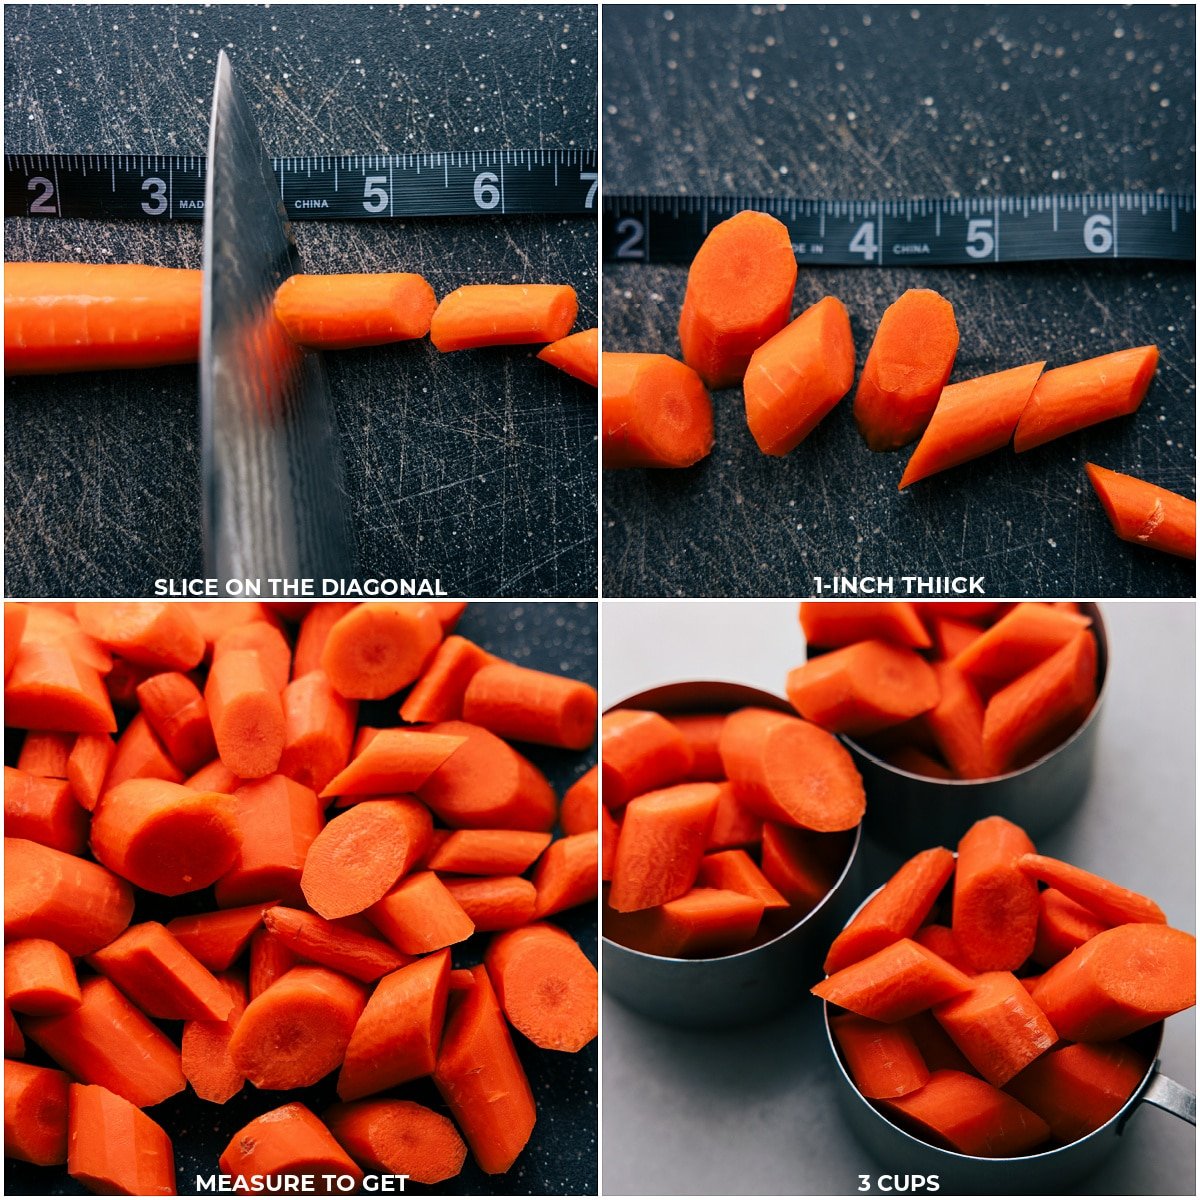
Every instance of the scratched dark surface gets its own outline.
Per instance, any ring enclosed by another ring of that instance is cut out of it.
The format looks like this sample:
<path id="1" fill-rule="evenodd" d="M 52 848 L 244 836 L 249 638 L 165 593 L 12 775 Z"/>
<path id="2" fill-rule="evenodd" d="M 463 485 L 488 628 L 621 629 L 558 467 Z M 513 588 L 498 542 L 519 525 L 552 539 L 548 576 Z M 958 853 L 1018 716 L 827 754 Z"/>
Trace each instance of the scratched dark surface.
<path id="1" fill-rule="evenodd" d="M 907 197 L 1118 188 L 1191 191 L 1195 182 L 1194 9 L 1029 6 L 711 7 L 605 6 L 603 108 L 605 189 L 610 192 L 757 193 L 833 198 Z M 906 454 L 871 454 L 858 436 L 848 398 L 786 459 L 760 455 L 746 427 L 740 390 L 716 394 L 716 444 L 711 457 L 691 470 L 604 473 L 604 583 L 606 595 L 808 595 L 816 575 L 983 574 L 989 594 L 1043 596 L 1194 595 L 1194 565 L 1117 541 L 1087 483 L 1082 465 L 1089 460 L 1195 495 L 1195 265 L 1118 263 L 960 269 L 804 269 L 799 276 L 794 312 L 832 292 L 848 305 L 861 368 L 882 311 L 907 287 L 934 287 L 955 305 L 961 339 L 954 380 L 1045 358 L 1052 367 L 1150 341 L 1162 351 L 1159 372 L 1139 412 L 1019 456 L 1005 450 L 897 493 Z M 679 354 L 676 325 L 685 287 L 685 267 L 605 266 L 605 348 Z"/>
<path id="2" fill-rule="evenodd" d="M 461 1175 L 437 1186 L 411 1185 L 407 1192 L 459 1195 L 500 1194 L 594 1195 L 597 1190 L 597 1043 L 574 1055 L 538 1049 L 517 1033 L 513 1038 L 535 1095 L 538 1119 L 530 1142 L 510 1172 L 492 1177 L 480 1171 L 469 1156 Z M 597 683 L 597 607 L 594 603 L 472 604 L 459 623 L 458 632 L 502 656 L 524 665 Z M 259 1092 L 248 1084 L 236 1098 L 220 1106 L 200 1100 L 189 1090 L 148 1111 L 174 1139 L 178 1193 L 195 1195 L 195 1175 L 216 1173 L 218 1156 L 238 1130 L 261 1113 L 296 1100 L 320 1114 L 337 1100 L 334 1075 L 300 1092 Z M 59 1167 L 40 1168 L 5 1158 L 5 1195 L 88 1194 Z M 532 746 L 522 748 L 546 774 L 559 796 L 595 761 L 595 747 L 581 754 Z M 140 894 L 135 920 L 166 920 L 178 915 L 213 909 L 210 889 L 172 900 Z M 552 919 L 573 934 L 590 961 L 597 962 L 597 919 L 595 906 L 581 906 Z M 386 1095 L 415 1100 L 444 1113 L 446 1108 L 430 1080 L 420 1080 Z M 362 713 L 363 722 L 395 723 L 396 704 L 383 701 Z M 481 961 L 484 938 L 476 938 L 454 955 L 454 966 L 468 966 Z M 18 731 L 6 730 L 5 762 L 15 764 L 21 741 Z M 26 1060 L 50 1066 L 54 1064 L 31 1043 Z M 164 1029 L 178 1042 L 181 1023 L 165 1022 Z"/>
<path id="3" fill-rule="evenodd" d="M 595 145 L 596 11 L 588 6 L 163 6 L 39 5 L 5 10 L 5 151 L 204 153 L 217 51 L 226 47 L 272 154 L 505 148 L 587 148 Z M 576 596 L 595 595 L 595 392 L 533 358 L 536 346 L 440 355 L 425 341 L 326 356 L 364 576 L 436 576 L 455 595 Z M 6 590 L 13 595 L 143 595 L 156 577 L 200 574 L 197 386 L 194 368 L 17 379 L 6 386 Z M 406 222 L 302 223 L 294 231 L 305 267 L 313 272 L 410 270 L 425 274 L 438 295 L 474 282 L 569 282 L 580 295 L 579 329 L 596 323 L 595 224 L 583 218 L 473 218 Z M 130 261 L 199 267 L 200 227 L 91 222 L 6 220 L 6 257 L 11 260 Z"/>

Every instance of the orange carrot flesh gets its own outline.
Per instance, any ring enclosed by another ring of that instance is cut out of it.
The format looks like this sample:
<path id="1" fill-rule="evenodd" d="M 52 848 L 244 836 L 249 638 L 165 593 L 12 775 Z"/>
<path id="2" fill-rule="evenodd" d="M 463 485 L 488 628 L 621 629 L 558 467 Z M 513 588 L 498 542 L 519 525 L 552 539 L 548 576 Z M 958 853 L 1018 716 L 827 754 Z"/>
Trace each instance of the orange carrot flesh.
<path id="1" fill-rule="evenodd" d="M 68 1101 L 69 1077 L 61 1071 L 5 1059 L 4 1067 L 4 1153 L 7 1157 L 41 1166 L 61 1165 L 67 1161 L 68 1133 Z"/>
<path id="2" fill-rule="evenodd" d="M 31 641 L 58 642 L 82 663 L 104 675 L 113 671 L 120 660 L 94 636 L 83 629 L 76 616 L 76 605 L 70 602 L 33 602 L 28 605 L 28 613 L 25 634 Z"/>
<path id="3" fill-rule="evenodd" d="M 192 1020 L 185 1023 L 181 1045 L 182 1070 L 197 1096 L 216 1104 L 225 1104 L 242 1090 L 245 1079 L 233 1062 L 228 1048 L 247 1003 L 246 986 L 237 974 L 230 972 L 217 977 L 218 981 L 228 992 L 232 1005 L 228 1016 L 224 1021 Z"/>
<path id="4" fill-rule="evenodd" d="M 1131 923 L 1153 923 L 1166 924 L 1166 917 L 1161 908 L 1152 900 L 1095 874 L 1056 859 L 1030 852 L 1022 855 L 1016 864 L 1027 876 L 1045 883 L 1087 909 L 1110 926 Z"/>
<path id="5" fill-rule="evenodd" d="M 354 1100 L 434 1073 L 446 1015 L 450 966 L 450 951 L 444 950 L 429 955 L 384 977 L 374 991 L 354 1028 L 337 1081 L 338 1096 L 345 1100 Z"/>
<path id="6" fill-rule="evenodd" d="M 786 898 L 800 916 L 809 912 L 827 895 L 837 876 L 838 870 L 831 861 L 830 855 L 818 844 L 825 836 L 767 821 L 761 827 L 761 860 L 763 874 L 775 889 Z"/>
<path id="7" fill-rule="evenodd" d="M 464 693 L 462 714 L 465 721 L 481 726 L 506 739 L 576 750 L 581 750 L 592 744 L 596 737 L 597 694 L 595 689 L 583 682 L 502 662 L 486 665 L 472 677 Z"/>
<path id="8" fill-rule="evenodd" d="M 16 659 L 27 624 L 29 609 L 24 605 L 7 602 L 4 606 L 4 672 L 6 681 Z"/>
<path id="9" fill-rule="evenodd" d="M 249 945 L 252 936 L 261 926 L 264 906 L 260 904 L 176 918 L 167 923 L 167 929 L 189 953 L 211 971 L 225 971 L 239 958 Z"/>
<path id="10" fill-rule="evenodd" d="M 362 912 L 380 899 L 424 856 L 433 828 L 428 808 L 412 799 L 381 799 L 364 801 L 331 820 L 308 848 L 300 883 L 308 905 L 327 920 Z"/>
<path id="11" fill-rule="evenodd" d="M 743 849 L 733 849 L 705 855 L 701 861 L 696 881 L 698 887 L 739 892 L 762 902 L 764 909 L 786 909 L 790 903 L 770 882 L 748 854 Z"/>
<path id="12" fill-rule="evenodd" d="M 719 793 L 712 827 L 705 850 L 715 850 L 742 847 L 760 842 L 763 837 L 763 819 L 745 807 L 737 798 L 734 786 L 727 781 L 718 782 Z"/>
<path id="13" fill-rule="evenodd" d="M 537 894 L 537 914 L 540 919 L 578 906 L 592 903 L 598 894 L 599 848 L 599 833 L 593 830 L 573 835 L 567 835 L 552 842 L 540 858 L 532 878 Z"/>
<path id="14" fill-rule="evenodd" d="M 240 778 L 257 779 L 276 772 L 286 740 L 286 726 L 279 692 L 268 681 L 259 655 L 252 651 L 240 650 L 227 652 L 214 662 L 208 676 L 204 694 L 219 755 L 223 763 Z"/>
<path id="15" fill-rule="evenodd" d="M 23 740 L 16 764 L 17 769 L 27 774 L 47 778 L 66 779 L 69 758 L 75 739 L 71 734 L 37 731 L 29 731 Z"/>
<path id="16" fill-rule="evenodd" d="M 452 633 L 467 608 L 467 601 L 442 601 L 426 601 L 427 605 L 433 612 L 442 628 L 444 634 Z"/>
<path id="17" fill-rule="evenodd" d="M 935 662 L 932 667 L 939 690 L 939 698 L 934 707 L 924 714 L 923 721 L 939 752 L 950 766 L 954 776 L 960 779 L 983 779 L 998 773 L 998 765 L 992 762 L 984 751 L 983 734 L 985 707 L 974 685 L 953 663 Z"/>
<path id="18" fill-rule="evenodd" d="M 902 1025 L 888 1025 L 848 1013 L 831 1018 L 830 1023 L 850 1075 L 861 1094 L 870 1099 L 877 1099 L 907 1095 L 928 1083 L 929 1073 L 912 1034 Z"/>
<path id="19" fill-rule="evenodd" d="M 70 1086 L 69 1107 L 67 1174 L 96 1194 L 140 1196 L 176 1195 L 176 1186 L 173 1145 L 166 1132 L 134 1104 L 103 1087 L 74 1084 Z"/>
<path id="20" fill-rule="evenodd" d="M 551 834 L 513 830 L 460 830 L 451 832 L 434 850 L 425 865 L 432 871 L 473 875 L 521 874 L 534 863 L 550 843 Z"/>
<path id="21" fill-rule="evenodd" d="M 367 911 L 367 917 L 391 943 L 406 954 L 425 954 L 465 941 L 476 931 L 473 922 L 436 874 L 428 870 L 415 873 L 405 878 Z"/>
<path id="22" fill-rule="evenodd" d="M 349 699 L 384 699 L 411 683 L 418 677 L 442 640 L 442 629 L 434 613 L 427 605 L 411 602 L 369 602 L 357 606 L 338 620 L 328 632 L 319 662 L 337 693 Z"/>
<path id="23" fill-rule="evenodd" d="M 970 620 L 933 613 L 928 619 L 936 660 L 952 661 L 979 637 L 983 632 L 979 625 Z"/>
<path id="24" fill-rule="evenodd" d="M 4 951 L 4 1001 L 12 1011 L 35 1015 L 52 1014 L 77 1008 L 81 1001 L 81 994 L 72 959 L 62 948 L 45 939 L 22 939 L 6 944 Z"/>
<path id="25" fill-rule="evenodd" d="M 575 333 L 551 343 L 538 352 L 537 358 L 556 367 L 577 379 L 594 387 L 598 386 L 599 366 L 599 335 L 597 327 Z"/>
<path id="26" fill-rule="evenodd" d="M 543 1049 L 575 1053 L 598 1036 L 598 979 L 596 969 L 570 935 L 558 928 L 541 922 L 499 934 L 489 945 L 485 959 L 487 970 L 500 1004 L 511 1024 L 534 1044 Z"/>
<path id="27" fill-rule="evenodd" d="M 81 602 L 76 605 L 76 617 L 82 629 L 112 651 L 133 663 L 168 670 L 189 670 L 197 666 L 203 658 L 205 646 L 202 634 L 188 606 L 178 604 L 135 602 Z"/>
<path id="28" fill-rule="evenodd" d="M 1044 361 L 949 385 L 943 389 L 927 426 L 906 466 L 899 485 L 900 490 L 931 476 L 1000 449 L 1009 443 L 1045 365 Z"/>
<path id="29" fill-rule="evenodd" d="M 1090 619 L 1077 613 L 1037 602 L 1024 602 L 1016 605 L 955 656 L 952 664 L 965 674 L 985 696 L 990 696 L 1006 684 L 1041 664 L 1090 626 Z"/>
<path id="30" fill-rule="evenodd" d="M 605 714 L 602 723 L 601 770 L 603 803 L 610 808 L 619 808 L 636 796 L 680 782 L 690 773 L 693 759 L 690 747 L 674 724 L 658 713 L 640 710 L 619 710 Z"/>
<path id="31" fill-rule="evenodd" d="M 228 1047 L 234 1064 L 252 1084 L 262 1089 L 279 1090 L 311 1086 L 338 1067 L 342 1061 L 355 1025 L 367 1003 L 364 987 L 344 976 L 319 966 L 298 965 L 249 1002 Z"/>
<path id="32" fill-rule="evenodd" d="M 769 710 L 747 708 L 729 715 L 721 736 L 721 757 L 740 801 L 765 818 L 819 832 L 835 832 L 853 828 L 862 820 L 866 802 L 862 780 L 848 752 L 830 733 L 808 722 Z"/>
<path id="33" fill-rule="evenodd" d="M 405 965 L 409 960 L 380 939 L 365 936 L 327 921 L 311 913 L 280 906 L 265 911 L 263 925 L 299 958 L 324 966 L 365 983 L 373 982 Z"/>
<path id="34" fill-rule="evenodd" d="M 782 457 L 799 445 L 850 390 L 854 379 L 855 353 L 848 312 L 841 301 L 831 296 L 818 301 L 752 353 L 743 381 L 746 417 L 750 431 L 763 454 Z"/>
<path id="35" fill-rule="evenodd" d="M 184 785 L 192 790 L 218 792 L 224 794 L 233 794 L 243 785 L 243 781 L 226 767 L 219 759 L 214 759 L 184 781 Z"/>
<path id="36" fill-rule="evenodd" d="M 966 974 L 974 974 L 974 968 L 963 953 L 951 928 L 947 926 L 936 924 L 929 924 L 921 927 L 914 936 L 914 940 Z"/>
<path id="37" fill-rule="evenodd" d="M 889 1023 L 903 1020 L 919 1012 L 970 990 L 972 979 L 910 939 L 900 939 L 879 951 L 836 972 L 810 989 L 812 993 L 831 1003 L 868 1018 Z"/>
<path id="38" fill-rule="evenodd" d="M 335 776 L 347 766 L 353 741 L 357 714 L 357 704 L 340 696 L 334 689 L 323 672 L 315 670 L 289 683 L 280 696 L 285 720 L 285 741 L 278 768 L 279 773 L 316 792 L 321 792 Z"/>
<path id="39" fill-rule="evenodd" d="M 115 744 L 109 734 L 78 734 L 75 740 L 67 764 L 67 776 L 76 799 L 88 812 L 93 811 L 99 799 L 109 769 L 115 754 Z"/>
<path id="40" fill-rule="evenodd" d="M 1155 373 L 1158 360 L 1157 346 L 1143 346 L 1113 353 L 1048 371 L 1039 380 L 1021 416 L 1014 438 L 1014 449 L 1020 453 L 1099 422 L 1132 413 L 1139 407 Z"/>
<path id="41" fill-rule="evenodd" d="M 458 288 L 444 297 L 433 314 L 430 329 L 431 340 L 440 353 L 500 345 L 556 342 L 566 336 L 576 319 L 578 304 L 574 289 L 565 285 L 539 284 L 509 284 L 505 285 L 470 285 Z"/>
<path id="42" fill-rule="evenodd" d="M 137 707 L 136 688 L 147 679 L 159 672 L 159 668 L 134 664 L 122 658 L 115 658 L 111 670 L 104 679 L 103 685 L 113 706 L 134 711 Z"/>
<path id="43" fill-rule="evenodd" d="M 441 765 L 465 744 L 465 738 L 407 729 L 385 729 L 379 731 L 362 750 L 353 757 L 344 769 L 328 782 L 322 792 L 322 798 L 336 796 L 364 796 L 407 793 L 414 791 L 427 781 Z"/>
<path id="44" fill-rule="evenodd" d="M 1048 967 L 1059 961 L 1092 937 L 1110 927 L 1109 923 L 1100 919 L 1096 914 L 1055 888 L 1048 887 L 1039 894 L 1039 915 L 1037 939 L 1032 956 L 1036 963 Z"/>
<path id="45" fill-rule="evenodd" d="M 924 921 L 954 872 L 954 855 L 943 846 L 923 851 L 908 860 L 860 910 L 833 942 L 824 963 L 826 974 L 833 974 L 873 954 L 899 940 L 913 937 Z"/>
<path id="46" fill-rule="evenodd" d="M 201 315 L 201 271 L 126 264 L 98 265 L 8 262 L 4 269 L 5 375 L 35 374 L 151 366 L 194 362 L 198 359 Z"/>
<path id="47" fill-rule="evenodd" d="M 884 754 L 885 760 L 895 767 L 926 778 L 947 780 L 956 778 L 955 772 L 939 759 L 914 746 L 904 746 Z"/>
<path id="48" fill-rule="evenodd" d="M 724 780 L 724 768 L 720 758 L 719 747 L 720 734 L 726 717 L 725 713 L 671 713 L 666 718 L 681 734 L 692 752 L 692 764 L 687 776 L 688 782 L 719 782 Z"/>
<path id="49" fill-rule="evenodd" d="M 885 1111 L 926 1140 L 975 1157 L 1002 1158 L 1023 1155 L 1033 1150 L 1049 1137 L 1051 1131 L 1042 1119 L 1019 1102 L 985 1081 L 958 1071 L 941 1070 L 933 1072 L 926 1086 L 905 1096 L 881 1101 Z"/>
<path id="50" fill-rule="evenodd" d="M 864 367 L 854 401 L 854 415 L 863 438 L 873 451 L 897 449 L 918 438 L 927 427 L 952 370 L 960 339 L 951 304 L 933 290 L 909 289 L 890 305 L 882 317 Z"/>
<path id="51" fill-rule="evenodd" d="M 903 1027 L 912 1036 L 930 1073 L 943 1070 L 960 1071 L 969 1075 L 974 1073 L 971 1066 L 930 1011 L 926 1010 L 903 1022 Z"/>
<path id="52" fill-rule="evenodd" d="M 175 765 L 186 775 L 190 775 L 216 756 L 216 747 L 205 701 L 198 688 L 187 676 L 177 672 L 166 672 L 151 677 L 139 685 L 136 692 L 141 713 Z"/>
<path id="53" fill-rule="evenodd" d="M 31 775 L 12 767 L 4 766 L 4 829 L 8 836 L 33 841 L 68 854 L 82 854 L 87 838 L 87 815 L 78 804 L 67 781 Z"/>
<path id="54" fill-rule="evenodd" d="M 181 1068 L 179 1049 L 104 977 L 92 977 L 81 983 L 82 1003 L 76 1008 L 61 1014 L 27 1019 L 25 1033 L 77 1081 L 98 1084 L 142 1108 L 154 1105 L 183 1090 L 186 1084 Z"/>
<path id="55" fill-rule="evenodd" d="M 415 1183 L 430 1185 L 455 1177 L 461 1172 L 467 1150 L 465 1143 L 452 1122 L 447 1117 L 413 1101 L 388 1099 L 335 1105 L 324 1113 L 324 1118 L 336 1139 L 361 1166 L 380 1173 L 402 1174 Z"/>
<path id="56" fill-rule="evenodd" d="M 117 742 L 115 755 L 105 782 L 106 791 L 130 779 L 144 778 L 165 780 L 175 783 L 183 783 L 185 775 L 173 761 L 153 731 L 144 714 L 139 712 L 130 723 Z"/>
<path id="57" fill-rule="evenodd" d="M 296 965 L 296 957 L 277 935 L 263 928 L 255 932 L 251 939 L 248 972 L 248 993 L 250 1000 L 259 996 Z"/>
<path id="58" fill-rule="evenodd" d="M 290 1103 L 255 1118 L 236 1133 L 219 1158 L 220 1171 L 227 1176 L 305 1176 L 312 1177 L 314 1192 L 327 1195 L 330 1191 L 322 1181 L 323 1176 L 350 1176 L 355 1182 L 355 1192 L 362 1179 L 362 1172 L 321 1121 L 306 1107 L 297 1103 Z"/>
<path id="59" fill-rule="evenodd" d="M 597 830 L 599 819 L 599 767 L 596 763 L 569 787 L 563 797 L 559 818 L 563 831 L 568 835 Z"/>
<path id="60" fill-rule="evenodd" d="M 689 269 L 686 292 L 679 323 L 679 335 L 685 362 L 712 388 L 731 387 L 742 380 L 754 351 L 787 325 L 798 269 L 787 226 L 768 214 L 746 210 L 718 224 L 707 235 Z"/>
<path id="61" fill-rule="evenodd" d="M 496 660 L 494 656 L 466 638 L 454 635 L 446 638 L 437 649 L 433 657 L 402 703 L 399 715 L 407 723 L 434 723 L 461 719 L 464 693 L 473 676 L 486 665 Z"/>
<path id="62" fill-rule="evenodd" d="M 33 640 L 27 636 L 21 642 L 11 669 L 6 677 L 4 693 L 5 724 L 11 727 L 84 733 L 116 733 L 117 723 L 110 698 L 96 669 L 81 661 L 61 644 Z"/>
<path id="63" fill-rule="evenodd" d="M 714 439 L 712 401 L 699 375 L 689 366 L 664 354 L 606 352 L 602 352 L 602 460 L 604 469 L 651 468 L 688 468 L 710 454 Z"/>
<path id="64" fill-rule="evenodd" d="M 1039 905 L 1036 885 L 1023 874 L 1017 865 L 1021 855 L 1033 852 L 1033 844 L 1021 828 L 999 816 L 976 821 L 959 842 L 953 892 L 952 928 L 964 954 L 977 971 L 1016 971 L 1031 954 L 1036 940 Z"/>
<path id="65" fill-rule="evenodd" d="M 613 865 L 615 858 L 617 842 L 619 838 L 619 822 L 612 815 L 607 807 L 601 806 L 599 831 L 601 844 L 601 874 L 603 881 L 611 882 Z"/>
<path id="66" fill-rule="evenodd" d="M 801 716 L 828 731 L 856 737 L 868 735 L 903 722 L 931 709 L 939 700 L 938 682 L 929 663 L 909 648 L 871 639 L 808 660 L 788 673 L 786 688 L 789 701 Z"/>
<path id="67" fill-rule="evenodd" d="M 1196 556 L 1196 505 L 1195 501 L 1135 477 L 1109 470 L 1088 462 L 1085 470 L 1109 521 L 1118 537 L 1129 542 L 1193 560 Z"/>
<path id="68" fill-rule="evenodd" d="M 447 877 L 442 881 L 452 897 L 462 908 L 478 932 L 489 932 L 513 928 L 528 924 L 537 916 L 537 891 L 532 882 L 516 876 L 495 876 L 485 878 Z"/>
<path id="69" fill-rule="evenodd" d="M 448 1016 L 433 1081 L 450 1109 L 480 1168 L 491 1175 L 507 1172 L 530 1138 L 536 1117 L 534 1099 L 484 966 L 472 967 L 473 987 L 457 996 Z"/>
<path id="70" fill-rule="evenodd" d="M 406 273 L 376 273 L 370 274 L 292 275 L 279 286 L 274 296 L 274 313 L 292 340 L 310 348 L 335 350 L 379 345 L 425 337 L 437 302 L 432 288 L 421 275 Z"/>
<path id="71" fill-rule="evenodd" d="M 254 601 L 218 601 L 191 601 L 188 606 L 205 640 L 207 659 L 211 660 L 216 641 L 228 630 L 249 622 L 264 621 L 278 624 L 277 619 L 265 603 Z M 328 607 L 337 607 L 331 603 Z"/>
<path id="72" fill-rule="evenodd" d="M 137 886 L 161 895 L 178 895 L 208 886 L 229 870 L 236 860 L 241 842 L 233 798 L 223 794 L 198 792 L 167 781 L 152 779 L 131 779 L 104 794 L 92 818 L 91 845 L 96 857 L 107 867 Z"/>
<path id="73" fill-rule="evenodd" d="M 912 602 L 903 601 L 879 602 L 875 601 L 825 602 L 802 602 L 799 607 L 800 623 L 808 644 L 825 648 L 837 648 L 865 640 L 878 639 L 918 649 L 929 649 L 933 643 Z"/>
<path id="74" fill-rule="evenodd" d="M 330 631 L 340 619 L 355 609 L 356 605 L 351 602 L 317 603 L 302 620 L 293 653 L 293 678 L 298 679 L 312 671 L 321 668 L 321 659 Z"/>
<path id="75" fill-rule="evenodd" d="M 696 887 L 684 895 L 656 908 L 623 914 L 609 907 L 605 907 L 605 931 L 607 936 L 633 949 L 663 957 L 682 958 L 717 957 L 742 949 L 756 936 L 764 911 L 762 901 L 735 891 Z"/>
<path id="76" fill-rule="evenodd" d="M 18 1059 L 23 1057 L 25 1053 L 25 1044 L 24 1037 L 19 1024 L 6 1003 L 4 1003 L 4 1055 L 6 1059 Z"/>
<path id="77" fill-rule="evenodd" d="M 278 626 L 266 620 L 255 620 L 231 626 L 218 636 L 212 647 L 212 660 L 216 663 L 224 654 L 238 650 L 248 650 L 258 654 L 264 675 L 272 691 L 281 693 L 287 685 L 291 674 L 291 647 Z"/>

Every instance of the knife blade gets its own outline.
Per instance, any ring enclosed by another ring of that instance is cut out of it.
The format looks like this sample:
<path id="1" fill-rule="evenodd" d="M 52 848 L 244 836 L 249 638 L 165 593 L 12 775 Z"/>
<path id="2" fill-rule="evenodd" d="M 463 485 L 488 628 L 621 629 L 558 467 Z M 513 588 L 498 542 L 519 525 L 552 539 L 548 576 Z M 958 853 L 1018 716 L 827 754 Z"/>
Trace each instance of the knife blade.
<path id="1" fill-rule="evenodd" d="M 346 514 L 343 465 L 332 416 L 327 379 L 321 355 L 291 343 L 273 314 L 273 297 L 282 280 L 301 269 L 270 164 L 226 52 L 219 52 L 209 135 L 203 246 L 203 293 L 200 366 L 202 497 L 206 573 L 223 581 L 257 580 L 267 595 L 267 578 L 353 577 L 356 570 L 352 533 Z"/>

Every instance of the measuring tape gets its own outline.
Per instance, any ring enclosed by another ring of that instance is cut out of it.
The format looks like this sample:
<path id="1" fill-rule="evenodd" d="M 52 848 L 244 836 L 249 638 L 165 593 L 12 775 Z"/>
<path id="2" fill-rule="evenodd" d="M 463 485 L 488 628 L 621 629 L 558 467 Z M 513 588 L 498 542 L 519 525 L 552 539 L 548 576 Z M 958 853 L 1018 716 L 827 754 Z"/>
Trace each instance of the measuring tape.
<path id="1" fill-rule="evenodd" d="M 833 201 L 748 197 L 605 196 L 603 203 L 603 257 L 608 262 L 690 263 L 712 226 L 746 208 L 770 213 L 788 226 L 797 259 L 804 265 L 889 266 L 922 264 L 957 265 L 1106 258 L 1195 260 L 1195 196 L 1134 192 L 1106 192 L 927 200 Z"/>
<path id="2" fill-rule="evenodd" d="M 280 194 L 290 220 L 320 220 L 512 214 L 595 214 L 598 160 L 594 150 L 505 150 L 386 155 L 303 156 L 272 159 Z M 203 220 L 206 165 L 205 156 L 123 155 L 5 155 L 5 216 L 145 219 L 168 221 Z"/>

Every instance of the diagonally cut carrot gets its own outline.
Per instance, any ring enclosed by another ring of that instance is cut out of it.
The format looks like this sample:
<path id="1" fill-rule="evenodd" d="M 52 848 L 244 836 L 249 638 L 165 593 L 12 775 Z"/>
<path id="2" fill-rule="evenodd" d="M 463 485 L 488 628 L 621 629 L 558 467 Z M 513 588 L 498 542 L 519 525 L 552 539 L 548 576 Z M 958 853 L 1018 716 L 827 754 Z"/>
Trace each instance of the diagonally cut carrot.
<path id="1" fill-rule="evenodd" d="M 1017 859 L 1017 867 L 1029 877 L 1045 883 L 1088 909 L 1101 919 L 1111 925 L 1130 923 L 1149 923 L 1166 924 L 1166 917 L 1161 908 L 1152 900 L 1093 873 L 1053 858 L 1029 852 Z"/>
<path id="2" fill-rule="evenodd" d="M 599 332 L 597 327 L 575 333 L 551 343 L 538 352 L 537 358 L 558 368 L 575 378 L 594 387 L 598 385 L 599 371 Z"/>
<path id="3" fill-rule="evenodd" d="M 1196 558 L 1196 502 L 1143 480 L 1087 463 L 1086 470 L 1091 483 L 1117 536 L 1126 541 L 1190 559 Z"/>
<path id="4" fill-rule="evenodd" d="M 698 374 L 689 366 L 663 354 L 604 352 L 602 356 L 602 453 L 604 469 L 643 468 L 688 468 L 710 454 L 713 443 L 713 414 L 711 398 Z"/>

